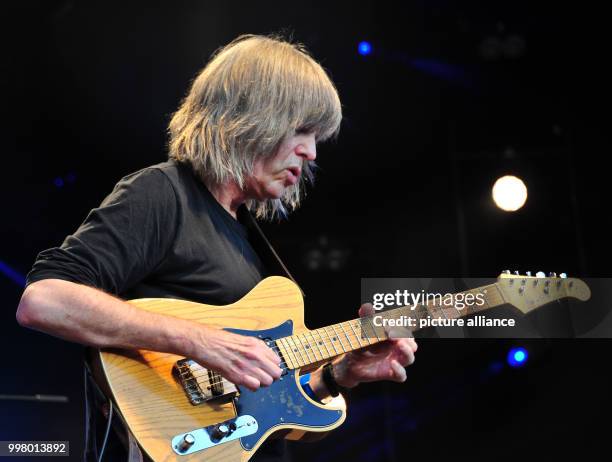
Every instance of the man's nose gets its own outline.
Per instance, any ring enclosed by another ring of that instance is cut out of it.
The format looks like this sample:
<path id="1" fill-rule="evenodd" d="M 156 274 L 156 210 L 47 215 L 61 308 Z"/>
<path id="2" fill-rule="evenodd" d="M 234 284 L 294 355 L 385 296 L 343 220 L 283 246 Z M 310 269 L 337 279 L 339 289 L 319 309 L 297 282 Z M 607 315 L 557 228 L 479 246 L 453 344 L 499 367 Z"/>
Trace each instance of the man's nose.
<path id="1" fill-rule="evenodd" d="M 314 133 L 300 136 L 301 140 L 296 149 L 296 154 L 306 160 L 310 161 L 314 161 L 316 158 L 316 141 Z"/>

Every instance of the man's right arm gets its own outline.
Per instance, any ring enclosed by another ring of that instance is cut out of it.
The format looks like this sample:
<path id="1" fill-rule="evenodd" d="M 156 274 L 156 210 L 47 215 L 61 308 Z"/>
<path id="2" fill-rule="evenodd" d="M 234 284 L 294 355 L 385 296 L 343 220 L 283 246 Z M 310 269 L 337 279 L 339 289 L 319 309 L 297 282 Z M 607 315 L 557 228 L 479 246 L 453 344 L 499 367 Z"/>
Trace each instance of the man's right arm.
<path id="1" fill-rule="evenodd" d="M 71 341 L 99 348 L 145 349 L 155 351 L 172 353 L 193 359 L 204 366 L 213 369 L 234 383 L 254 390 L 262 386 L 268 386 L 281 375 L 278 356 L 260 340 L 227 332 L 216 328 L 170 316 L 146 311 L 101 291 L 84 285 L 57 279 L 43 279 L 29 284 L 21 298 L 16 317 L 20 325 L 37 330 Z"/>

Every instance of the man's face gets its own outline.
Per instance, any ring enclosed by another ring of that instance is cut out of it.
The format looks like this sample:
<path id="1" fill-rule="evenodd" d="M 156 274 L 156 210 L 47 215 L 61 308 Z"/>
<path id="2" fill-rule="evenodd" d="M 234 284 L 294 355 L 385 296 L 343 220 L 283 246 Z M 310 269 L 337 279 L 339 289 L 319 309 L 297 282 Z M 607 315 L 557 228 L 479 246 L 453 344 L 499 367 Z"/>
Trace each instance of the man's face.
<path id="1" fill-rule="evenodd" d="M 302 173 L 303 165 L 306 161 L 313 161 L 316 157 L 316 143 L 314 133 L 304 133 L 298 132 L 294 135 L 287 138 L 282 142 L 275 155 L 266 159 L 260 159 L 255 162 L 253 173 L 246 181 L 246 191 L 249 198 L 258 200 L 277 199 L 282 196 L 286 188 L 296 184 L 300 179 Z"/>

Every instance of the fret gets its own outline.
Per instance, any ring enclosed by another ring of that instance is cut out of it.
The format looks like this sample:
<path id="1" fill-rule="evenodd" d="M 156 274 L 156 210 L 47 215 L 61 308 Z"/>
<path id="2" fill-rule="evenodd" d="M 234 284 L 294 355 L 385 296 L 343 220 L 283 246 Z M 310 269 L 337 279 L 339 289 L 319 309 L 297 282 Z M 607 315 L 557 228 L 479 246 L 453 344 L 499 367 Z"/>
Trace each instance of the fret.
<path id="1" fill-rule="evenodd" d="M 425 308 L 427 312 L 427 316 L 435 317 L 439 317 L 437 313 L 437 311 L 436 307 L 432 306 L 426 306 Z"/>
<path id="2" fill-rule="evenodd" d="M 427 314 L 427 316 L 435 317 L 439 316 L 437 314 L 437 308 L 434 306 L 432 306 L 424 305 L 424 309 L 426 310 Z"/>
<path id="3" fill-rule="evenodd" d="M 308 361 L 305 361 L 301 351 L 299 345 L 297 345 L 294 339 L 294 336 L 289 336 L 291 337 L 287 337 L 287 340 L 291 345 L 294 353 L 298 352 L 300 359 L 300 366 L 304 366 L 304 365 L 308 364 Z"/>
<path id="4" fill-rule="evenodd" d="M 379 341 L 375 332 L 376 339 L 372 338 L 367 332 L 367 324 L 369 320 L 366 318 L 359 318 L 359 319 L 355 322 L 359 324 L 359 326 L 361 334 L 361 338 L 366 340 L 368 342 L 368 346 Z"/>
<path id="5" fill-rule="evenodd" d="M 376 331 L 376 328 L 373 323 L 373 319 L 370 315 L 367 319 L 367 323 L 368 322 L 377 341 L 380 342 L 381 340 Z M 364 319 L 366 319 L 365 317 Z M 362 325 L 363 327 L 363 324 Z"/>
<path id="6" fill-rule="evenodd" d="M 461 317 L 462 311 L 457 310 L 455 307 L 456 306 L 446 306 L 445 304 L 444 309 L 449 310 L 449 315 L 451 319 L 455 319 Z M 467 304 L 465 304 L 464 308 L 461 310 L 464 310 L 467 306 Z"/>
<path id="7" fill-rule="evenodd" d="M 334 356 L 330 351 L 326 344 L 325 340 L 321 335 L 321 329 L 316 329 L 315 332 L 317 332 L 319 336 L 321 342 L 324 346 L 327 352 L 327 358 L 330 358 Z"/>
<path id="8" fill-rule="evenodd" d="M 482 288 L 476 289 L 469 291 L 469 292 L 475 295 L 475 297 L 482 293 L 484 293 L 484 305 L 480 306 L 475 303 L 468 307 L 467 311 L 466 309 L 466 314 L 471 314 L 476 313 L 480 311 L 487 308 L 484 307 L 488 305 L 488 297 L 486 293 L 486 287 Z"/>
<path id="9" fill-rule="evenodd" d="M 444 307 L 442 304 L 439 309 L 435 310 L 437 311 L 441 311 L 443 316 L 444 316 L 445 319 L 449 319 L 446 315 L 446 313 L 444 311 Z M 437 308 L 437 307 L 435 304 L 434 306 Z"/>
<path id="10" fill-rule="evenodd" d="M 356 333 L 354 328 L 353 323 L 354 322 L 350 321 L 348 323 L 355 336 L 358 343 L 360 347 L 363 347 L 363 345 L 360 340 L 360 336 Z"/>
<path id="11" fill-rule="evenodd" d="M 477 306 L 474 304 L 468 304 L 459 314 L 460 317 L 465 316 L 472 314 L 477 310 L 478 310 Z M 471 294 L 478 295 L 476 294 L 478 293 L 474 294 L 474 291 L 470 290 L 465 293 L 470 294 Z"/>
<path id="12" fill-rule="evenodd" d="M 489 294 L 490 286 L 485 286 L 483 289 L 482 287 L 480 291 L 477 292 L 485 294 L 484 295 L 484 303 L 482 306 L 476 307 L 472 307 L 472 312 L 476 312 L 487 309 L 491 307 Z"/>
<path id="13" fill-rule="evenodd" d="M 430 313 L 426 306 L 419 306 L 418 308 L 413 311 L 418 314 L 417 318 L 420 319 L 425 319 Z"/>
<path id="14" fill-rule="evenodd" d="M 338 355 L 340 354 L 337 349 L 335 345 L 335 342 L 331 340 L 331 339 L 327 330 L 329 328 L 324 326 L 325 332 L 327 336 L 330 341 L 336 355 Z"/>
<path id="15" fill-rule="evenodd" d="M 349 345 L 349 351 L 351 351 L 355 349 L 353 346 L 349 336 L 344 328 L 344 323 L 340 323 L 338 324 L 342 330 L 343 335 L 344 334 L 348 341 Z"/>
<path id="16" fill-rule="evenodd" d="M 277 339 L 276 342 L 276 346 L 278 350 L 279 351 L 275 351 L 281 360 L 280 367 L 282 368 L 283 357 L 284 361 L 289 367 L 289 363 L 285 351 L 284 347 L 282 344 L 281 339 Z"/>
<path id="17" fill-rule="evenodd" d="M 330 327 L 332 327 L 334 334 L 334 338 L 336 338 L 339 342 L 342 349 L 345 354 L 347 351 L 345 348 L 339 335 L 338 336 L 335 326 L 337 325 L 333 325 Z"/>
<path id="18" fill-rule="evenodd" d="M 491 290 L 492 292 L 494 288 L 494 293 L 497 294 L 497 300 L 494 306 L 500 305 L 503 304 L 508 303 L 504 296 L 503 291 L 500 290 L 498 285 L 499 284 L 495 283 L 491 285 Z"/>
<path id="19" fill-rule="evenodd" d="M 410 309 L 412 308 L 407 306 L 405 307 L 398 308 L 398 313 L 399 313 L 398 317 L 402 315 L 409 316 L 407 317 L 419 319 L 419 313 L 426 312 L 421 306 L 417 306 L 414 310 Z"/>
<path id="20" fill-rule="evenodd" d="M 288 345 L 286 338 L 282 338 L 277 340 L 277 345 L 279 345 L 279 351 L 281 351 L 282 355 L 286 362 L 288 362 L 291 369 L 296 369 L 297 364 L 291 354 L 291 349 Z"/>
<path id="21" fill-rule="evenodd" d="M 310 362 L 315 362 L 319 361 L 316 355 L 316 352 L 312 347 L 311 339 L 310 341 L 307 336 L 309 332 L 305 331 L 298 334 L 305 349 L 305 351 L 307 355 Z M 312 361 L 310 357 L 311 355 L 314 357 L 314 361 Z"/>
<path id="22" fill-rule="evenodd" d="M 480 306 L 473 306 L 470 314 L 477 313 L 483 311 L 500 304 L 496 295 L 496 285 L 490 285 L 478 289 L 474 289 L 475 292 L 480 293 L 484 293 L 484 304 Z"/>
<path id="23" fill-rule="evenodd" d="M 311 348 L 316 359 L 319 360 L 316 356 L 316 352 L 317 348 L 320 356 L 321 356 L 321 360 L 322 360 L 326 359 L 321 349 L 319 344 L 315 338 L 311 330 L 307 332 L 309 334 L 312 340 L 311 340 L 310 344 L 313 345 L 313 341 L 316 348 Z"/>
<path id="24" fill-rule="evenodd" d="M 312 361 L 311 357 L 310 356 L 309 349 L 310 349 L 306 338 L 305 337 L 303 333 L 301 334 L 302 338 L 300 338 L 300 334 L 296 335 L 297 340 L 301 343 L 303 350 L 308 358 L 309 364 L 316 362 L 316 355 L 315 357 L 315 361 Z"/>

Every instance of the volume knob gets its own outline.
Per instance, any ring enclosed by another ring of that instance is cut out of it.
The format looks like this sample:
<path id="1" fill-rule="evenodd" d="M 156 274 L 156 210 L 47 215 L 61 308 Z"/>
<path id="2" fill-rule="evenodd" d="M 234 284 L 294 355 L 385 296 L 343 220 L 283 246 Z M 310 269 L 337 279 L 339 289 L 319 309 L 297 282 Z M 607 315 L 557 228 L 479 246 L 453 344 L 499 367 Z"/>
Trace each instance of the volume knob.
<path id="1" fill-rule="evenodd" d="M 195 439 L 192 434 L 186 434 L 181 441 L 178 446 L 178 450 L 181 452 L 185 452 L 186 451 L 195 443 Z"/>
<path id="2" fill-rule="evenodd" d="M 211 436 L 212 441 L 218 441 L 232 433 L 235 428 L 236 428 L 234 423 L 229 425 L 225 424 L 219 424 L 212 429 Z"/>

